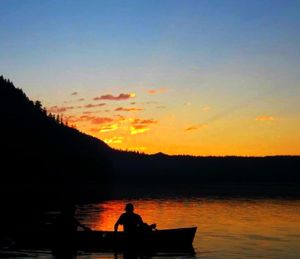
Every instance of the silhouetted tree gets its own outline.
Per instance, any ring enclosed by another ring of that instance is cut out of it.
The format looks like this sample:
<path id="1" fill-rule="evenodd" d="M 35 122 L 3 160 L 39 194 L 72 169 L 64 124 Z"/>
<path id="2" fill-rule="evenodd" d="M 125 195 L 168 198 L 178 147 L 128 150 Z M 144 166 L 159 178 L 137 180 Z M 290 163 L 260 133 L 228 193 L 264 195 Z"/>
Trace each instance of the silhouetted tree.
<path id="1" fill-rule="evenodd" d="M 34 104 L 35 106 L 38 110 L 42 111 L 42 103 L 41 102 L 37 100 L 37 102 L 36 100 Z"/>

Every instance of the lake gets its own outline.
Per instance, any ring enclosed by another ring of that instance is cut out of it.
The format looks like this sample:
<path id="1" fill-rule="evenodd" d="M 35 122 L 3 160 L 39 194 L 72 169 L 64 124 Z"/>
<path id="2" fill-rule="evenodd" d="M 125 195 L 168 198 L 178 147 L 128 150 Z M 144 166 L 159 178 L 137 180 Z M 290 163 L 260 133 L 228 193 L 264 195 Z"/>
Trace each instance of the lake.
<path id="1" fill-rule="evenodd" d="M 154 259 L 163 258 L 196 258 L 300 258 L 300 200 L 293 199 L 245 198 L 199 198 L 195 197 L 185 198 L 152 198 L 111 200 L 79 205 L 76 216 L 83 223 L 96 230 L 112 230 L 115 222 L 123 211 L 125 203 L 132 202 L 135 206 L 135 212 L 141 215 L 144 221 L 148 223 L 157 223 L 157 229 L 197 226 L 198 228 L 193 245 L 195 250 L 195 254 L 179 255 L 159 255 L 150 257 Z M 54 258 L 46 251 L 17 251 L 18 258 L 29 256 L 39 258 Z M 100 258 L 123 258 L 122 254 L 116 255 L 109 253 L 79 254 L 76 258 L 89 258 L 93 259 Z"/>

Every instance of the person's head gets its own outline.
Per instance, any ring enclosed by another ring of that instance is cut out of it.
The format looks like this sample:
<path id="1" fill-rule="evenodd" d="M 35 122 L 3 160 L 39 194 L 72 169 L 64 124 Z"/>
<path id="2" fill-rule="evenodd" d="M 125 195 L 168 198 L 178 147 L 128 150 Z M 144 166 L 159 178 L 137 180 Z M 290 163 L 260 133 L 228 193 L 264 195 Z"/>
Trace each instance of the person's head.
<path id="1" fill-rule="evenodd" d="M 126 203 L 125 210 L 126 212 L 131 213 L 134 211 L 134 207 L 132 203 L 128 203 L 127 205 Z"/>

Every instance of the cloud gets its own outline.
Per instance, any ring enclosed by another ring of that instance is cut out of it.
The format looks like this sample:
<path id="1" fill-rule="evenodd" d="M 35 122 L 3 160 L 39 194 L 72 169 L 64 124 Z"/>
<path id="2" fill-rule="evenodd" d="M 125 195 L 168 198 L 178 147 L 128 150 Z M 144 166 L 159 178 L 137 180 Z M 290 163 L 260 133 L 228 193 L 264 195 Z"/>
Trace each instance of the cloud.
<path id="1" fill-rule="evenodd" d="M 109 117 L 100 117 L 94 116 L 87 114 L 77 117 L 75 116 L 68 116 L 67 115 L 66 120 L 71 123 L 84 122 L 90 122 L 92 124 L 103 124 L 110 123 L 114 121 L 114 119 Z"/>
<path id="2" fill-rule="evenodd" d="M 85 108 L 91 108 L 104 106 L 107 104 L 103 103 L 99 103 L 101 104 L 88 104 L 83 107 Z"/>
<path id="3" fill-rule="evenodd" d="M 119 107 L 114 110 L 116 111 L 123 111 L 127 112 L 132 111 L 138 111 L 145 110 L 143 108 L 133 107 L 128 108 L 124 107 Z"/>
<path id="4" fill-rule="evenodd" d="M 73 96 L 78 95 L 78 92 L 74 92 L 70 94 Z"/>
<path id="5" fill-rule="evenodd" d="M 134 135 L 137 134 L 143 133 L 150 130 L 150 128 L 144 125 L 133 125 L 135 126 L 131 126 L 130 129 L 130 134 Z"/>
<path id="6" fill-rule="evenodd" d="M 123 121 L 127 120 L 126 119 L 123 115 L 118 115 L 120 114 L 114 116 L 118 122 Z"/>
<path id="7" fill-rule="evenodd" d="M 114 136 L 114 137 L 106 139 L 104 139 L 104 142 L 108 144 L 119 144 L 123 142 L 124 137 L 118 136 Z"/>
<path id="8" fill-rule="evenodd" d="M 257 116 L 255 120 L 258 121 L 273 121 L 276 119 L 272 116 Z"/>
<path id="9" fill-rule="evenodd" d="M 143 103 L 148 105 L 152 104 L 158 104 L 158 102 L 156 101 L 150 101 Z"/>
<path id="10" fill-rule="evenodd" d="M 163 88 L 155 89 L 150 89 L 146 91 L 150 94 L 152 94 L 165 93 L 167 90 L 168 89 L 161 87 Z"/>
<path id="11" fill-rule="evenodd" d="M 102 124 L 109 123 L 114 121 L 114 119 L 107 117 L 94 117 L 91 121 L 92 124 Z"/>
<path id="12" fill-rule="evenodd" d="M 72 116 L 67 116 L 66 119 L 69 123 L 74 123 L 81 122 L 90 121 L 94 119 L 95 117 L 96 116 L 85 115 L 79 116 L 81 117 L 74 116 L 70 115 Z"/>
<path id="13" fill-rule="evenodd" d="M 107 132 L 114 131 L 118 129 L 119 127 L 117 123 L 113 123 L 115 124 L 106 125 L 102 126 L 99 131 L 100 132 L 102 133 Z"/>
<path id="14" fill-rule="evenodd" d="M 149 119 L 144 119 L 134 118 L 133 120 L 133 124 L 137 125 L 139 124 L 144 125 L 155 124 L 159 122 L 157 120 Z"/>
<path id="15" fill-rule="evenodd" d="M 97 132 L 95 133 L 99 132 L 99 129 L 97 128 L 90 128 L 89 131 L 94 133 Z"/>
<path id="16" fill-rule="evenodd" d="M 134 135 L 137 134 L 143 133 L 150 130 L 149 125 L 158 123 L 158 121 L 151 119 L 145 119 L 133 118 L 135 119 L 131 120 L 130 134 Z"/>
<path id="17" fill-rule="evenodd" d="M 96 118 L 95 116 L 85 115 L 83 115 L 79 117 L 79 120 L 82 121 L 90 121 Z"/>
<path id="18" fill-rule="evenodd" d="M 85 111 L 81 113 L 85 114 L 93 114 L 93 112 L 91 111 Z"/>
<path id="19" fill-rule="evenodd" d="M 115 101 L 126 100 L 132 98 L 133 98 L 137 95 L 135 93 L 131 93 L 127 94 L 122 93 L 117 96 L 114 96 L 109 94 L 100 96 L 101 97 L 96 97 L 92 99 L 94 100 L 106 100 Z"/>
<path id="20" fill-rule="evenodd" d="M 77 101 L 84 101 L 86 99 L 82 98 L 78 98 L 80 99 L 77 99 Z"/>
<path id="21" fill-rule="evenodd" d="M 186 128 L 183 130 L 188 131 L 192 131 L 202 129 L 207 127 L 207 125 L 205 124 L 197 124 L 199 125 L 194 125 Z"/>
<path id="22" fill-rule="evenodd" d="M 66 107 L 62 106 L 63 107 L 53 106 L 49 108 L 48 109 L 47 111 L 51 113 L 60 113 L 68 111 L 66 110 L 74 109 L 74 106 L 70 106 Z"/>
<path id="23" fill-rule="evenodd" d="M 189 131 L 196 130 L 199 128 L 196 126 L 191 126 L 187 128 L 185 128 L 185 131 Z"/>
<path id="24" fill-rule="evenodd" d="M 166 109 L 166 106 L 161 105 L 159 106 L 155 107 L 158 109 Z"/>

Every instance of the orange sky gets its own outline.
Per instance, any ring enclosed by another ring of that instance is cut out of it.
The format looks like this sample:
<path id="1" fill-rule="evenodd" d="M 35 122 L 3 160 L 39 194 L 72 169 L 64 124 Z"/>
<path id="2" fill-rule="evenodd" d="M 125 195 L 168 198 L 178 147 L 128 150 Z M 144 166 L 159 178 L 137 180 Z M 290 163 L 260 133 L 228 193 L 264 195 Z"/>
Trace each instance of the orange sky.
<path id="1" fill-rule="evenodd" d="M 191 94 L 186 90 L 178 93 L 173 89 L 165 87 L 159 87 L 140 90 L 117 92 L 113 94 L 106 92 L 88 96 L 78 91 L 67 93 L 59 104 L 47 105 L 47 111 L 62 115 L 69 125 L 74 125 L 79 130 L 103 140 L 109 145 L 117 149 L 138 151 L 146 153 L 164 152 L 170 154 L 215 155 L 238 155 L 247 156 L 282 155 L 293 155 L 300 154 L 300 121 L 297 116 L 285 115 L 268 106 L 264 109 L 258 108 L 265 100 L 258 99 L 232 106 L 226 98 L 219 104 L 216 99 L 220 99 L 218 95 L 213 99 L 209 100 L 210 96 L 201 95 L 196 92 Z M 275 108 L 275 100 L 270 101 Z"/>

